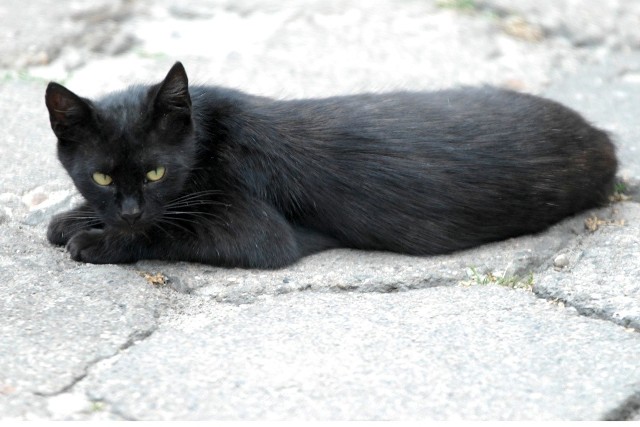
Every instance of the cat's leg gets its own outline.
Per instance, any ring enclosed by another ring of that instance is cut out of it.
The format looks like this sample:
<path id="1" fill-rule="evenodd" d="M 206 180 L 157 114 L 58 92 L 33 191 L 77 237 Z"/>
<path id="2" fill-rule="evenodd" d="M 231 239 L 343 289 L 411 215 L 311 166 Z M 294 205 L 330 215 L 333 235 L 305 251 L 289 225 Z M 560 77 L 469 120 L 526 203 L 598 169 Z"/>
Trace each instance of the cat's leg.
<path id="1" fill-rule="evenodd" d="M 106 264 L 129 263 L 142 259 L 141 254 L 143 249 L 150 245 L 144 242 L 144 238 L 140 236 L 129 234 L 127 235 L 108 228 L 103 229 L 86 229 L 75 234 L 69 241 L 66 246 L 72 258 L 77 261 L 86 262 L 96 264 Z"/>
<path id="2" fill-rule="evenodd" d="M 107 228 L 103 230 L 89 230 L 78 233 L 69 242 L 67 247 L 74 260 L 92 263 L 121 263 L 134 262 L 141 259 L 154 259 L 197 262 L 230 267 L 259 268 L 269 269 L 282 267 L 294 263 L 302 256 L 338 245 L 332 240 L 312 231 L 292 226 L 279 212 L 269 205 L 259 200 L 235 200 L 227 209 L 216 213 L 215 217 L 207 217 L 191 232 L 184 227 L 190 223 L 176 219 L 175 228 L 163 221 L 161 228 L 137 235 L 127 234 Z M 197 217 L 203 218 L 202 214 L 198 214 L 189 220 Z"/>
<path id="3" fill-rule="evenodd" d="M 54 216 L 48 226 L 47 235 L 49 242 L 56 245 L 66 245 L 73 235 L 81 231 L 93 228 L 98 228 L 103 226 L 102 221 L 98 218 L 93 210 L 89 207 L 87 203 L 83 203 L 82 205 L 70 210 Z"/>

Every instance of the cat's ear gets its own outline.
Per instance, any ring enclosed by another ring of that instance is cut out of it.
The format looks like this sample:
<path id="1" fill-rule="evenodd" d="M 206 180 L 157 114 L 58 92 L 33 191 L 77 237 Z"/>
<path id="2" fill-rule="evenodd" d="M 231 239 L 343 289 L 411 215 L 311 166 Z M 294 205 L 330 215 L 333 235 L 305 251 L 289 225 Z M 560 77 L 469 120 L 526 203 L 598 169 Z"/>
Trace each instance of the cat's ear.
<path id="1" fill-rule="evenodd" d="M 81 98 L 63 86 L 56 83 L 52 82 L 48 84 L 45 95 L 45 101 L 49 114 L 51 126 L 55 134 L 60 138 L 67 130 L 89 122 L 92 116 L 92 110 L 87 100 Z"/>
<path id="2" fill-rule="evenodd" d="M 183 66 L 180 62 L 176 62 L 170 70 L 158 89 L 155 98 L 154 106 L 161 111 L 177 112 L 186 114 L 190 114 L 191 110 L 191 101 L 188 88 L 188 80 L 186 72 Z"/>

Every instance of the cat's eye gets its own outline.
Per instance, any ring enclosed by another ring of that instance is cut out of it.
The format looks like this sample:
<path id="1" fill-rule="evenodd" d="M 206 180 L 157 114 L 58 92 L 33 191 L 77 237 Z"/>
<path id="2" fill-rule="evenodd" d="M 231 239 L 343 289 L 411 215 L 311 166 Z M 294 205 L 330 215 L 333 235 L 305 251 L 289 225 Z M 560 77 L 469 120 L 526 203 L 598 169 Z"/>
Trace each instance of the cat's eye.
<path id="1" fill-rule="evenodd" d="M 92 176 L 93 180 L 99 185 L 102 186 L 106 186 L 110 185 L 113 181 L 112 177 L 106 174 L 99 172 L 95 172 Z"/>
<path id="2" fill-rule="evenodd" d="M 161 166 L 147 172 L 146 177 L 149 181 L 153 182 L 158 181 L 164 177 L 166 171 L 165 167 Z"/>

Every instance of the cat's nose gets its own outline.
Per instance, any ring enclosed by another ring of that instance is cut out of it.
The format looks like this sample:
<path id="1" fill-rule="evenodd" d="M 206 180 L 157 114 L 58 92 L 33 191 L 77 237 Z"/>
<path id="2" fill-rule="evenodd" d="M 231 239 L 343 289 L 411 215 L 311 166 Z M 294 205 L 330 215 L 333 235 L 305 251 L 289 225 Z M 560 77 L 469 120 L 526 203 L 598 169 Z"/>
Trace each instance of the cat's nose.
<path id="1" fill-rule="evenodd" d="M 120 217 L 130 225 L 132 225 L 138 221 L 142 215 L 142 211 L 138 202 L 132 198 L 126 198 L 123 202 L 121 208 Z"/>
<path id="2" fill-rule="evenodd" d="M 132 225 L 138 221 L 142 214 L 140 210 L 138 209 L 137 211 L 127 212 L 122 212 L 121 215 L 122 219 L 123 219 L 130 225 Z"/>

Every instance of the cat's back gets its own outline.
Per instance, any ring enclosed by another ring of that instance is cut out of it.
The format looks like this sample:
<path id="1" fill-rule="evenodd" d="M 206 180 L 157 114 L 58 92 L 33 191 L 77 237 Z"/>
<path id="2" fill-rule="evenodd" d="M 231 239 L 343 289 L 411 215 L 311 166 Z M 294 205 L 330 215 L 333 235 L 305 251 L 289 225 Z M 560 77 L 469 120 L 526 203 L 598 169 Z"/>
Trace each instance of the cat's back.
<path id="1" fill-rule="evenodd" d="M 411 131 L 406 133 L 407 137 L 413 136 L 422 141 L 447 135 L 448 139 L 465 138 L 472 134 L 497 132 L 502 128 L 535 132 L 543 130 L 540 124 L 556 121 L 564 123 L 564 129 L 568 130 L 567 125 L 577 123 L 579 127 L 584 121 L 579 114 L 556 102 L 532 95 L 486 86 L 423 92 L 402 91 L 377 94 L 373 93 L 304 100 L 280 101 L 266 106 L 277 120 L 300 123 L 304 126 L 315 124 L 326 130 L 350 130 L 374 137 L 376 132 L 381 132 L 380 136 L 390 135 L 394 132 Z"/>
<path id="2" fill-rule="evenodd" d="M 538 231 L 571 214 L 605 203 L 612 189 L 617 165 L 614 147 L 607 134 L 591 125 L 576 112 L 553 101 L 512 91 L 485 87 L 426 92 L 404 92 L 359 95 L 280 103 L 274 110 L 284 134 L 289 135 L 288 147 L 298 153 L 302 168 L 290 170 L 292 181 L 299 175 L 307 176 L 303 185 L 292 188 L 316 208 L 304 209 L 304 221 L 331 234 L 356 247 L 388 249 L 420 254 L 445 252 L 515 235 Z M 288 115 L 278 113 L 278 109 L 289 110 Z"/>
<path id="3" fill-rule="evenodd" d="M 465 176 L 464 169 L 485 168 L 485 174 L 500 173 L 526 174 L 537 172 L 534 166 L 547 162 L 548 167 L 567 168 L 574 173 L 612 176 L 617 168 L 614 146 L 607 133 L 593 126 L 575 111 L 554 101 L 536 96 L 492 87 L 454 89 L 431 92 L 396 92 L 335 97 L 323 99 L 282 102 L 270 107 L 276 126 L 287 137 L 284 141 L 291 147 L 302 147 L 314 156 L 327 156 L 327 162 L 354 162 L 354 171 L 370 168 L 388 168 L 414 176 L 419 183 L 443 170 L 458 170 L 457 177 L 470 179 L 475 177 Z"/>

